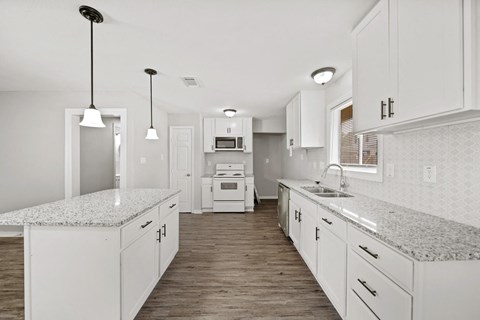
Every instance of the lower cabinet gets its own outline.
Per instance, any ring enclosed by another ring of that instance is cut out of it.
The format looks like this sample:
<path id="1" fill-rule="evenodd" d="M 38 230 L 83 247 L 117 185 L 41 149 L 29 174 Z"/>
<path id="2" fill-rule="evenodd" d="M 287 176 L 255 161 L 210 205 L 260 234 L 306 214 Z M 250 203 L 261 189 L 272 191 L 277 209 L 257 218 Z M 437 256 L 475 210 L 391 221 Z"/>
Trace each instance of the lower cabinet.
<path id="1" fill-rule="evenodd" d="M 167 215 L 164 219 L 160 221 L 160 227 L 158 231 L 160 240 L 159 243 L 160 248 L 159 252 L 160 254 L 160 260 L 159 267 L 160 277 L 162 276 L 168 267 L 175 256 L 179 249 L 179 214 L 178 209 Z"/>
<path id="2" fill-rule="evenodd" d="M 348 316 L 349 314 L 348 320 L 380 320 L 365 304 L 356 294 L 353 290 L 350 290 L 348 300 Z"/>
<path id="3" fill-rule="evenodd" d="M 213 185 L 212 178 L 210 177 L 203 177 L 202 180 L 202 211 L 209 212 L 213 211 Z"/>
<path id="4" fill-rule="evenodd" d="M 300 250 L 300 234 L 299 209 L 300 209 L 298 205 L 292 200 L 290 200 L 289 203 L 289 236 L 297 250 Z"/>
<path id="5" fill-rule="evenodd" d="M 122 319 L 133 319 L 138 312 L 156 284 L 159 276 L 158 271 L 158 267 L 159 253 L 157 243 L 158 223 L 151 227 L 150 230 L 135 241 L 121 253 L 121 281 Z"/>
<path id="6" fill-rule="evenodd" d="M 318 229 L 317 225 L 316 212 L 303 211 L 300 215 L 300 252 L 305 262 L 309 268 L 312 273 L 315 274 L 317 269 L 317 251 Z"/>
<path id="7" fill-rule="evenodd" d="M 253 211 L 254 209 L 254 177 L 246 177 L 245 186 L 245 210 L 248 211 Z"/>
<path id="8" fill-rule="evenodd" d="M 321 225 L 319 227 L 318 256 L 317 279 L 339 314 L 343 317 L 345 317 L 346 311 L 346 284 L 347 262 L 347 244 L 329 230 Z"/>

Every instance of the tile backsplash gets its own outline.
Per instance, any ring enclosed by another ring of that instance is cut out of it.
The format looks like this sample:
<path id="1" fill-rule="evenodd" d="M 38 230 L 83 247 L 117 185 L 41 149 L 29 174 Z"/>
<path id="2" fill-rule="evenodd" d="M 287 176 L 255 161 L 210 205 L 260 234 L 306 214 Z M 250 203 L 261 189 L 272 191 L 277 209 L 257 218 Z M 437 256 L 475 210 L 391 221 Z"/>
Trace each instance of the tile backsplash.
<path id="1" fill-rule="evenodd" d="M 386 177 L 384 172 L 383 182 L 376 182 L 349 178 L 349 191 L 358 193 L 427 213 L 475 226 L 480 228 L 480 121 L 465 123 L 427 129 L 406 133 L 384 136 L 384 164 L 394 164 L 395 173 L 393 178 Z M 327 162 L 326 151 L 319 152 L 310 154 L 306 153 L 307 161 L 295 166 L 303 174 L 298 178 L 318 178 L 319 171 L 312 168 L 312 163 L 323 161 Z M 436 166 L 436 183 L 428 183 L 423 181 L 423 166 Z M 338 184 L 338 177 L 330 176 L 325 183 L 335 186 Z M 287 177 L 295 178 L 295 172 L 290 170 Z"/>

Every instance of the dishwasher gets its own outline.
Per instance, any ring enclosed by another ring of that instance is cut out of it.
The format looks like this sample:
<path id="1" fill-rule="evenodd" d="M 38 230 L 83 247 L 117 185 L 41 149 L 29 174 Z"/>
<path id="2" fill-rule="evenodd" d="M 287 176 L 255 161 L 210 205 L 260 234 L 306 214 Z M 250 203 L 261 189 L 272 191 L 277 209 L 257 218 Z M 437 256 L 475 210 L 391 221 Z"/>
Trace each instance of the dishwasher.
<path id="1" fill-rule="evenodd" d="M 282 229 L 284 233 L 288 238 L 289 234 L 289 195 L 290 189 L 282 184 L 278 184 L 278 204 L 277 208 L 278 220 L 279 225 Z"/>

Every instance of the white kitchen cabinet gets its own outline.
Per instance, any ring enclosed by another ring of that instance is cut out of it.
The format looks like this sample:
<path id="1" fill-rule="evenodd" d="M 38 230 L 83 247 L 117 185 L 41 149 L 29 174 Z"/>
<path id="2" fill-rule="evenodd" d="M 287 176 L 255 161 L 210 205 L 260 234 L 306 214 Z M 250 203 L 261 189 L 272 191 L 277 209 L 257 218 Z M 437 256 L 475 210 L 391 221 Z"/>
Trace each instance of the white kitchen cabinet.
<path id="1" fill-rule="evenodd" d="M 243 119 L 234 117 L 232 118 L 215 118 L 215 135 L 218 136 L 242 136 L 243 134 Z"/>
<path id="2" fill-rule="evenodd" d="M 293 200 L 289 200 L 289 236 L 297 250 L 299 251 L 300 249 L 300 224 L 298 219 L 299 213 L 299 206 Z"/>
<path id="3" fill-rule="evenodd" d="M 287 136 L 287 149 L 306 148 L 317 148 L 325 146 L 325 112 L 324 91 L 301 91 L 295 95 L 289 103 L 286 108 Z"/>
<path id="4" fill-rule="evenodd" d="M 479 106 L 472 103 L 475 90 L 464 90 L 474 87 L 475 77 L 468 77 L 475 62 L 472 53 L 478 40 L 470 34 L 472 19 L 464 19 L 464 14 L 476 9 L 473 1 L 451 0 L 381 0 L 354 30 L 353 86 L 354 130 L 359 133 L 372 131 L 383 132 L 397 131 L 469 118 Z"/>
<path id="5" fill-rule="evenodd" d="M 122 284 L 121 288 L 122 304 L 122 319 L 133 319 L 141 308 L 156 284 L 159 276 L 158 272 L 159 258 L 159 253 L 157 244 L 158 228 L 158 222 L 151 226 L 149 230 L 138 239 L 136 240 L 121 253 L 121 277 Z"/>
<path id="6" fill-rule="evenodd" d="M 179 210 L 178 206 L 174 210 L 170 212 L 167 216 L 160 220 L 160 263 L 159 267 L 160 275 L 161 277 L 168 267 L 175 256 L 179 249 Z"/>
<path id="7" fill-rule="evenodd" d="M 317 278 L 324 291 L 340 315 L 345 319 L 346 307 L 346 295 L 347 291 L 346 282 L 347 245 L 345 240 L 341 239 L 330 230 L 322 224 L 322 220 L 319 226 L 318 257 L 318 264 L 316 272 Z"/>
<path id="8" fill-rule="evenodd" d="M 246 185 L 245 192 L 245 203 L 246 211 L 253 211 L 254 209 L 254 177 L 246 177 L 246 182 L 245 187 Z"/>
<path id="9" fill-rule="evenodd" d="M 203 147 L 204 153 L 213 153 L 215 152 L 214 145 L 214 137 L 215 123 L 215 119 L 213 118 L 204 118 L 203 124 L 204 128 L 203 143 Z"/>
<path id="10" fill-rule="evenodd" d="M 211 212 L 213 209 L 213 187 L 212 178 L 210 177 L 204 177 L 200 180 L 202 180 L 202 211 Z"/>
<path id="11" fill-rule="evenodd" d="M 253 137 L 252 118 L 250 117 L 246 118 L 243 118 L 243 131 L 244 141 L 243 139 L 244 147 L 244 152 L 247 153 L 252 153 L 253 151 Z"/>
<path id="12" fill-rule="evenodd" d="M 301 210 L 299 215 L 300 225 L 300 252 L 305 262 L 309 268 L 313 275 L 316 273 L 317 265 L 317 249 L 318 231 L 317 222 L 316 211 L 312 212 L 308 210 Z"/>
<path id="13" fill-rule="evenodd" d="M 349 301 L 348 306 L 348 320 L 379 320 L 376 316 L 365 304 L 356 294 L 353 290 L 350 290 L 348 300 Z"/>

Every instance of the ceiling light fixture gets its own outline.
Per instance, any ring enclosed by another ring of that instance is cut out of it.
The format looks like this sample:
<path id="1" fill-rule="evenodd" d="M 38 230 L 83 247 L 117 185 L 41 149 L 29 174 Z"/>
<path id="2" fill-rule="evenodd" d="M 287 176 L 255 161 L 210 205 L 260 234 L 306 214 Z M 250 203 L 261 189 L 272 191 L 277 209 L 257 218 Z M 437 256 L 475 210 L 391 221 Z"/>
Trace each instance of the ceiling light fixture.
<path id="1" fill-rule="evenodd" d="M 316 70 L 311 75 L 311 76 L 316 83 L 321 84 L 323 85 L 331 80 L 336 71 L 336 69 L 332 67 L 327 67 Z"/>
<path id="2" fill-rule="evenodd" d="M 234 109 L 224 109 L 223 111 L 226 117 L 227 116 L 229 118 L 233 117 L 233 115 L 234 117 L 237 111 Z"/>
<path id="3" fill-rule="evenodd" d="M 147 69 L 143 70 L 150 76 L 150 106 L 151 124 L 150 128 L 147 130 L 147 134 L 145 139 L 150 140 L 158 140 L 159 138 L 156 131 L 153 126 L 153 111 L 152 92 L 152 76 L 157 74 L 157 70 L 147 68 Z"/>
<path id="4" fill-rule="evenodd" d="M 102 120 L 100 112 L 96 108 L 93 101 L 93 23 L 103 23 L 103 17 L 101 13 L 95 9 L 84 5 L 79 7 L 79 11 L 83 17 L 90 21 L 90 32 L 91 40 L 90 42 L 91 46 L 90 50 L 91 64 L 90 72 L 91 70 L 91 103 L 89 107 L 84 110 L 84 114 L 83 119 L 80 123 L 80 126 L 101 128 L 106 127 Z"/>

